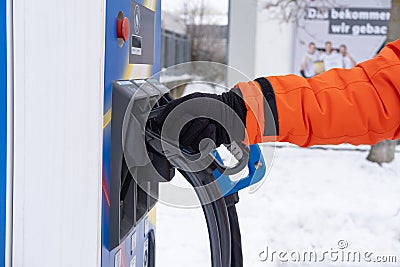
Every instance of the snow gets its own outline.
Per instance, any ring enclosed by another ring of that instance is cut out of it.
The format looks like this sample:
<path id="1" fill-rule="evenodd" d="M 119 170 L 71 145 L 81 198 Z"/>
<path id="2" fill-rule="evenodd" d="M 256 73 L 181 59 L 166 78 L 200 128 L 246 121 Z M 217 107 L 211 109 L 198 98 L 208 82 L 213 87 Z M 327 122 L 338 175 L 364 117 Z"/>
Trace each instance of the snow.
<path id="1" fill-rule="evenodd" d="M 348 244 L 348 249 L 352 251 L 371 252 L 375 255 L 397 255 L 397 263 L 377 264 L 368 263 L 368 266 L 400 266 L 400 203 L 399 199 L 400 187 L 400 163 L 399 152 L 394 162 L 381 167 L 366 160 L 367 151 L 352 150 L 350 145 L 337 146 L 345 150 L 328 150 L 306 149 L 293 146 L 284 146 L 277 148 L 272 168 L 265 182 L 259 190 L 252 194 L 245 190 L 240 193 L 240 201 L 237 206 L 242 233 L 244 260 L 244 266 L 366 266 L 366 262 L 358 263 L 348 263 L 327 261 L 316 263 L 296 263 L 291 261 L 284 263 L 277 261 L 259 261 L 259 254 L 268 246 L 268 250 L 285 251 L 308 251 L 313 250 L 321 253 L 333 249 L 338 249 L 338 240 L 345 240 Z M 157 266 L 210 266 L 209 259 L 210 257 L 207 230 L 201 209 L 181 209 L 159 204 L 157 212 Z M 263 145 L 263 150 L 267 149 L 271 144 Z M 178 175 L 175 180 L 184 179 Z"/>
<path id="2" fill-rule="evenodd" d="M 180 81 L 184 81 L 191 80 L 193 77 L 191 75 L 187 74 L 182 74 L 184 75 L 174 75 L 176 76 L 168 75 L 161 75 L 160 78 L 160 82 L 163 83 L 175 82 Z M 161 74 L 163 74 L 162 71 Z"/>

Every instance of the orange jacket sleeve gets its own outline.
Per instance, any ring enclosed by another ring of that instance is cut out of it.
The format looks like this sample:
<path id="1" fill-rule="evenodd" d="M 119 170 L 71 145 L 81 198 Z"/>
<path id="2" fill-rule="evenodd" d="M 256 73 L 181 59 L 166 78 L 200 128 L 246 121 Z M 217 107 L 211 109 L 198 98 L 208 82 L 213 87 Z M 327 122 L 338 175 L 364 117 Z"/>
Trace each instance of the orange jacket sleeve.
<path id="1" fill-rule="evenodd" d="M 256 143 L 274 140 L 296 144 L 300 146 L 309 146 L 319 144 L 332 144 L 349 143 L 357 145 L 362 144 L 373 144 L 385 139 L 400 139 L 400 39 L 387 45 L 377 57 L 359 64 L 350 70 L 342 69 L 333 69 L 317 76 L 307 79 L 294 75 L 268 77 L 247 83 L 241 83 L 237 85 L 243 96 L 247 109 L 246 128 L 249 143 Z M 275 128 L 275 135 L 266 129 Z"/>

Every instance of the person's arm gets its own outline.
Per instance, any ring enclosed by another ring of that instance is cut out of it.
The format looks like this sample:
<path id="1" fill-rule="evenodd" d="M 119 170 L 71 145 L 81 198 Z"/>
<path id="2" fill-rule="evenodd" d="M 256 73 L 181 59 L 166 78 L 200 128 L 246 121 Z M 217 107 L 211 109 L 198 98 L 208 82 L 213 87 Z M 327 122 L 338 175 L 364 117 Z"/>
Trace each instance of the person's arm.
<path id="1" fill-rule="evenodd" d="M 180 144 L 198 151 L 200 142 L 205 138 L 211 138 L 217 145 L 228 144 L 233 140 L 252 144 L 270 141 L 288 142 L 301 146 L 348 143 L 355 144 L 373 144 L 385 139 L 400 139 L 400 40 L 387 45 L 377 57 L 362 63 L 351 69 L 334 69 L 308 79 L 293 75 L 260 78 L 250 82 L 237 84 L 234 89 L 220 95 L 195 93 L 170 102 L 156 120 L 160 128 L 179 128 L 179 119 L 191 115 L 194 119 L 185 126 L 179 134 Z M 169 126 L 164 123 L 170 114 L 172 118 Z M 175 113 L 171 114 L 177 107 L 181 107 Z M 230 126 L 226 130 L 223 126 Z"/>
<path id="2" fill-rule="evenodd" d="M 387 45 L 377 57 L 359 64 L 350 70 L 340 69 L 333 69 L 317 76 L 307 79 L 294 75 L 265 77 L 248 83 L 239 83 L 236 87 L 240 89 L 245 101 L 247 110 L 246 121 L 247 139 L 248 143 L 258 143 L 266 141 L 275 141 L 288 142 L 302 146 L 307 146 L 319 144 L 338 144 L 342 143 L 361 144 L 373 144 L 385 139 L 400 139 L 400 39 Z"/>
<path id="3" fill-rule="evenodd" d="M 347 56 L 348 56 L 351 63 L 352 64 L 351 67 L 354 67 L 356 64 L 356 62 L 352 56 L 348 54 Z"/>
<path id="4" fill-rule="evenodd" d="M 309 59 L 306 55 L 303 59 L 301 66 L 301 71 L 304 71 L 306 67 L 307 62 Z"/>

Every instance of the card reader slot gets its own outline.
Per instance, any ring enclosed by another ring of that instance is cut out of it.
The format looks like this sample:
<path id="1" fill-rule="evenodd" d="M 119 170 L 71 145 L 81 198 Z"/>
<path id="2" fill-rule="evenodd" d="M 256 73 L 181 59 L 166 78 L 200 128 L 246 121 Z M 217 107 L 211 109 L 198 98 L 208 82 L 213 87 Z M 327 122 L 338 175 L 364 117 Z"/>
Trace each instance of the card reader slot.
<path id="1" fill-rule="evenodd" d="M 126 166 L 124 159 L 123 161 L 121 181 L 120 204 L 120 238 L 124 238 L 135 225 L 136 221 L 135 215 L 136 209 L 135 210 L 136 202 L 135 204 L 136 192 L 136 184 L 131 174 L 128 170 Z"/>
<path id="2" fill-rule="evenodd" d="M 148 211 L 148 194 L 145 192 L 148 192 L 148 182 L 145 182 L 141 184 L 142 185 L 137 184 L 136 197 L 136 221 L 140 221 Z"/>
<path id="3" fill-rule="evenodd" d="M 150 187 L 149 204 L 149 210 L 150 210 L 154 207 L 157 202 L 157 201 L 159 194 L 159 184 L 156 182 L 150 182 Z"/>

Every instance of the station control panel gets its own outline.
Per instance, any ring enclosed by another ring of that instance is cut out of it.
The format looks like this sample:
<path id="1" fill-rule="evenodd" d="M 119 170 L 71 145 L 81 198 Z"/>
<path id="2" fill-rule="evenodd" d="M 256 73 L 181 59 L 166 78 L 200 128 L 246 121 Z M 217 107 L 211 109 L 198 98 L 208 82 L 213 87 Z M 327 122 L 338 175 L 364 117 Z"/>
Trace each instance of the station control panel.
<path id="1" fill-rule="evenodd" d="M 148 101 L 165 92 L 166 88 L 153 79 L 150 83 L 146 80 L 160 71 L 161 33 L 161 5 L 160 0 L 125 0 L 121 1 L 106 1 L 106 28 L 104 90 L 103 139 L 102 209 L 102 244 L 101 267 L 124 267 L 155 266 L 156 227 L 155 220 L 155 206 L 158 194 L 158 181 L 152 180 L 151 171 L 146 169 L 147 162 L 144 158 L 144 140 L 141 134 L 132 135 L 128 140 L 123 140 L 124 116 L 133 103 L 131 98 L 136 97 L 134 105 Z M 141 98 L 139 90 L 144 84 L 151 87 L 141 91 L 145 93 Z M 135 131 L 141 128 L 134 125 Z M 129 153 L 125 153 L 125 149 L 129 149 Z"/>

